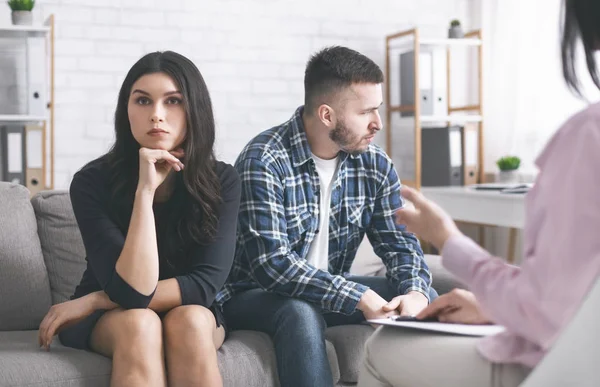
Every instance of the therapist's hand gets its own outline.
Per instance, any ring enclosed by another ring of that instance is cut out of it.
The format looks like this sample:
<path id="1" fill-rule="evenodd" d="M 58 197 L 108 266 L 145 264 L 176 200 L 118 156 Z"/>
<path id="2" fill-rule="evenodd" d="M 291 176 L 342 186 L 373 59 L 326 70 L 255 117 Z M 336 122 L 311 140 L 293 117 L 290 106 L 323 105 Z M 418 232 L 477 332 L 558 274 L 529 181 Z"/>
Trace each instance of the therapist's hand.
<path id="1" fill-rule="evenodd" d="M 442 322 L 469 324 L 485 324 L 492 323 L 490 319 L 484 314 L 474 294 L 466 290 L 460 289 L 455 289 L 450 292 L 442 295 L 437 298 L 427 307 L 419 313 L 416 317 L 420 319 L 436 318 Z"/>
<path id="2" fill-rule="evenodd" d="M 405 207 L 396 211 L 396 224 L 406 225 L 408 231 L 418 235 L 418 236 L 431 243 L 440 251 L 447 240 L 453 235 L 461 234 L 456 225 L 449 215 L 436 204 L 428 200 L 419 192 L 409 187 L 404 186 L 401 190 L 401 194 L 403 198 L 407 199 L 414 204 L 414 208 Z"/>

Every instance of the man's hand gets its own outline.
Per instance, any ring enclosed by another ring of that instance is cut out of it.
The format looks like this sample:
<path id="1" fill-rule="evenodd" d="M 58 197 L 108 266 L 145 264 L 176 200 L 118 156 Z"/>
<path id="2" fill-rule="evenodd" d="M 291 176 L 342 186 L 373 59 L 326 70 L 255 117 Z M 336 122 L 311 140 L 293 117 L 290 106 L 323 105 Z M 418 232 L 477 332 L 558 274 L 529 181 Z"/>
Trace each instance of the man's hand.
<path id="1" fill-rule="evenodd" d="M 443 295 L 437 298 L 426 308 L 416 316 L 419 319 L 424 319 L 437 317 L 438 321 L 445 322 L 471 324 L 485 324 L 492 323 L 490 319 L 483 313 L 473 293 L 462 289 L 455 289 L 450 292 Z"/>
<path id="2" fill-rule="evenodd" d="M 403 316 L 415 316 L 425 308 L 426 308 L 428 304 L 428 300 L 426 296 L 419 292 L 415 291 L 411 291 L 405 295 L 395 297 L 390 302 L 383 306 L 383 310 L 387 312 L 395 311 Z"/>
<path id="3" fill-rule="evenodd" d="M 382 308 L 387 304 L 386 300 L 369 288 L 363 295 L 357 306 L 358 309 L 362 311 L 364 315 L 366 320 L 373 319 L 387 318 L 391 316 L 398 315 L 398 312 L 394 310 L 388 311 Z"/>

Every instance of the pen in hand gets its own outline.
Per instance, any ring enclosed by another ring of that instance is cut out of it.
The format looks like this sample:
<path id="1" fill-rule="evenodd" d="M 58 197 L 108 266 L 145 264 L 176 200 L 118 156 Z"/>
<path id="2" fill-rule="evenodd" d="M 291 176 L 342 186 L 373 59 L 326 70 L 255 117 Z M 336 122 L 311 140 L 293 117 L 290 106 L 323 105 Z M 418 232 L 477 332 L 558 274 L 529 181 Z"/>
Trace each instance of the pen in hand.
<path id="1" fill-rule="evenodd" d="M 424 322 L 439 322 L 439 320 L 435 317 L 431 317 L 424 319 L 417 319 L 416 316 L 392 316 L 389 318 L 395 321 L 403 321 Z"/>

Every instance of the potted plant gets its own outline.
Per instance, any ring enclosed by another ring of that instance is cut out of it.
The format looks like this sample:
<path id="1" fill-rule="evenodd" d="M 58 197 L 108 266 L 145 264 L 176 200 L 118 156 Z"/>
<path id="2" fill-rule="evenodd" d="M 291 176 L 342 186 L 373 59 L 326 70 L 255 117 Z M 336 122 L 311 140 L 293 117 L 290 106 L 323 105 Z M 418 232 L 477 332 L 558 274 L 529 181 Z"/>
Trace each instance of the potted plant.
<path id="1" fill-rule="evenodd" d="M 518 183 L 518 176 L 516 172 L 520 165 L 521 161 L 519 157 L 515 156 L 506 156 L 501 158 L 496 162 L 498 167 L 500 171 L 498 175 L 498 182 L 503 183 Z"/>
<path id="2" fill-rule="evenodd" d="M 455 19 L 450 22 L 450 27 L 448 31 L 448 37 L 451 38 L 462 38 L 464 37 L 464 33 L 462 29 L 460 21 L 456 19 Z"/>
<path id="3" fill-rule="evenodd" d="M 32 15 L 32 10 L 35 4 L 35 0 L 8 0 L 8 4 L 12 11 L 11 18 L 12 16 L 12 23 L 15 25 L 31 25 L 33 20 Z"/>

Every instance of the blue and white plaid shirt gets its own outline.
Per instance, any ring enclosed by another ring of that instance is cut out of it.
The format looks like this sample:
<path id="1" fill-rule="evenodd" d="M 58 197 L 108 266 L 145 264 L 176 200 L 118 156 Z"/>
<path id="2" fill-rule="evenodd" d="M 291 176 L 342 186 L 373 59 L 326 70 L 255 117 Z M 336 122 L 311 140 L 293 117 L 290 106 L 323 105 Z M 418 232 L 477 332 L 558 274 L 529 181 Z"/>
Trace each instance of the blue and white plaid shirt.
<path id="1" fill-rule="evenodd" d="M 399 179 L 391 161 L 381 148 L 371 144 L 364 153 L 358 155 L 340 154 L 340 165 L 332 187 L 329 228 L 329 271 L 321 270 L 309 264 L 306 259 L 310 245 L 318 231 L 319 221 L 320 182 L 305 133 L 302 117 L 303 107 L 299 107 L 288 122 L 261 133 L 246 146 L 234 164 L 242 181 L 242 192 L 238 226 L 236 255 L 229 278 L 216 299 L 222 305 L 236 293 L 259 287 L 282 295 L 299 298 L 318 305 L 325 311 L 349 314 L 355 312 L 357 304 L 368 287 L 346 279 L 365 231 L 377 255 L 385 262 L 388 279 L 400 295 L 413 291 L 422 292 L 427 298 L 432 277 L 423 258 L 423 253 L 416 237 L 395 224 L 395 210 L 402 206 Z"/>

